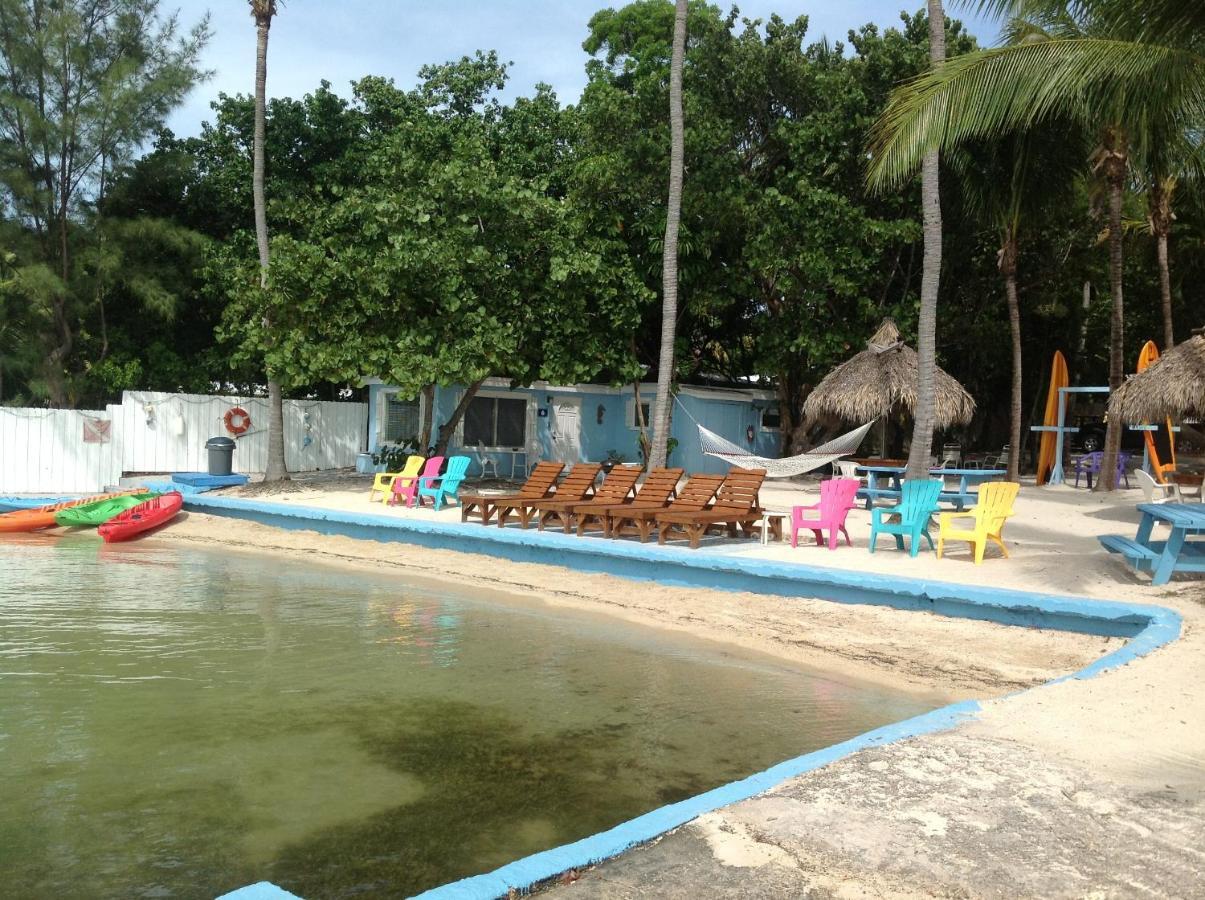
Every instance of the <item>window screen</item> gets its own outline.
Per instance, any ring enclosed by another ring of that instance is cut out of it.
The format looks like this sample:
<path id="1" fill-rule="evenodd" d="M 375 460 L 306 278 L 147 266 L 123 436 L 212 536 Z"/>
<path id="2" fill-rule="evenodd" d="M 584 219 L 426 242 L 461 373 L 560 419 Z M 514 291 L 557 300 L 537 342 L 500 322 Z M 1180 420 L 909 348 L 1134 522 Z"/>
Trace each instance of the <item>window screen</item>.
<path id="1" fill-rule="evenodd" d="M 522 398 L 475 397 L 471 402 L 464 416 L 463 439 L 466 446 L 481 444 L 488 447 L 522 447 L 526 445 L 527 414 L 527 400 Z"/>
<path id="2" fill-rule="evenodd" d="M 385 442 L 396 443 L 407 441 L 418 436 L 420 431 L 420 403 L 418 399 L 409 400 L 400 398 L 397 393 L 386 395 L 385 412 L 385 425 L 383 437 Z"/>
<path id="3" fill-rule="evenodd" d="M 763 410 L 761 426 L 764 429 L 779 429 L 781 424 L 780 411 L 778 407 L 771 407 Z"/>
<path id="4" fill-rule="evenodd" d="M 643 402 L 639 405 L 643 415 L 643 422 L 647 428 L 651 418 L 651 403 Z M 641 425 L 641 417 L 637 413 L 637 408 L 634 402 L 631 406 L 632 412 L 632 420 L 629 426 L 634 429 L 639 429 Z"/>

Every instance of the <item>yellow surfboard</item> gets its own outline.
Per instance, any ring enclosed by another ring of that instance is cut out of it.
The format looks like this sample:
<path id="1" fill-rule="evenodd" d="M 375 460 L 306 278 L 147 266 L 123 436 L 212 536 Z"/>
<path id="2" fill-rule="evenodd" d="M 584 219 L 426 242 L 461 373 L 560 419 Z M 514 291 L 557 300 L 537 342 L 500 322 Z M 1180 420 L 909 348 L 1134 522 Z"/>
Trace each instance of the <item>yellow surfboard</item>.
<path id="1" fill-rule="evenodd" d="M 1143 432 L 1152 472 L 1158 482 L 1165 483 L 1166 474 L 1174 472 L 1176 467 L 1174 432 L 1172 430 L 1173 424 L 1170 418 L 1165 423 L 1166 432 L 1162 428 L 1156 432 Z M 1158 360 L 1160 355 L 1157 347 L 1153 341 L 1148 341 L 1141 349 L 1135 370 L 1140 373 Z"/>
<path id="2" fill-rule="evenodd" d="M 1066 361 L 1061 351 L 1055 351 L 1052 363 L 1050 380 L 1043 424 L 1049 427 L 1058 425 L 1059 388 L 1069 387 L 1069 375 Z M 1046 483 L 1054 466 L 1057 441 L 1057 434 L 1053 432 L 1042 432 L 1039 450 L 1036 478 L 1038 486 Z"/>

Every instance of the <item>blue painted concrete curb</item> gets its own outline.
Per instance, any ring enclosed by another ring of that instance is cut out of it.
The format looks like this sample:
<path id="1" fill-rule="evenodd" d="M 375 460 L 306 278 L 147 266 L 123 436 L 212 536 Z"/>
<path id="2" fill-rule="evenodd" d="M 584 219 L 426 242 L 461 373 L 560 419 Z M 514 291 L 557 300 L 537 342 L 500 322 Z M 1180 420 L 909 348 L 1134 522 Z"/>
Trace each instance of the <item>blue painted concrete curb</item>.
<path id="1" fill-rule="evenodd" d="M 1180 636 L 1181 616 L 1165 607 L 997 589 L 746 559 L 720 554 L 601 539 L 584 539 L 556 533 L 419 520 L 211 496 L 186 497 L 185 508 L 292 529 L 479 553 L 516 561 L 547 563 L 665 583 L 925 610 L 948 616 L 1129 638 L 1123 646 L 1074 673 L 1049 682 L 1089 678 L 1139 658 Z M 522 891 L 561 873 L 619 855 L 701 815 L 768 791 L 785 781 L 866 748 L 948 729 L 974 718 L 981 706 L 968 700 L 872 731 L 847 741 L 783 762 L 762 772 L 646 814 L 588 838 L 516 860 L 496 870 L 428 890 L 416 897 L 426 900 L 492 900 L 514 889 Z M 246 890 L 276 887 L 265 881 L 224 896 L 233 900 L 271 900 L 292 894 L 242 894 Z"/>

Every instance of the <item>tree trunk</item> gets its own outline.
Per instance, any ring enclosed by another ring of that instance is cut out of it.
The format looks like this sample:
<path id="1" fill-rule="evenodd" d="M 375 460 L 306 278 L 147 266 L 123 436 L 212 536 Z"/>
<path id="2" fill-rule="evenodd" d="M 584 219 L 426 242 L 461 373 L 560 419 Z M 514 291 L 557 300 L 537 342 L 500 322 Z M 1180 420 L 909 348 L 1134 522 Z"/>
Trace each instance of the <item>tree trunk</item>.
<path id="1" fill-rule="evenodd" d="M 1155 237 L 1159 272 L 1162 311 L 1164 352 L 1174 346 L 1174 335 L 1168 249 L 1170 230 L 1175 217 L 1171 209 L 1172 180 L 1155 177 L 1150 190 L 1150 226 Z"/>
<path id="2" fill-rule="evenodd" d="M 1111 393 L 1121 387 L 1124 376 L 1124 326 L 1122 209 L 1127 169 L 1127 153 L 1126 140 L 1118 128 L 1110 128 L 1106 137 L 1103 171 L 1109 188 L 1109 267 L 1112 302 L 1109 361 L 1109 386 Z M 1094 489 L 1098 491 L 1111 491 L 1116 488 L 1117 464 L 1123 424 L 1118 416 L 1109 416 L 1107 424 L 1104 452 L 1100 474 Z"/>
<path id="3" fill-rule="evenodd" d="M 942 250 L 942 225 L 939 184 L 939 156 L 936 150 L 924 155 L 922 167 L 922 200 L 924 247 L 917 345 L 918 361 L 917 403 L 914 412 L 913 431 L 905 478 L 928 478 L 935 420 L 936 322 Z M 930 51 L 931 64 L 935 68 L 945 60 L 944 14 L 941 0 L 928 0 Z"/>
<path id="4" fill-rule="evenodd" d="M 444 455 L 460 421 L 485 379 L 482 377 L 468 386 L 449 419 L 439 427 L 437 443 L 434 448 L 434 455 Z"/>
<path id="5" fill-rule="evenodd" d="M 430 445 L 433 417 L 433 411 L 435 395 L 435 384 L 425 386 L 422 390 L 423 414 L 419 439 L 419 450 L 425 453 Z"/>
<path id="6" fill-rule="evenodd" d="M 658 381 L 653 416 L 651 448 L 648 463 L 649 469 L 665 467 L 670 429 L 669 422 L 670 387 L 674 372 L 674 349 L 677 313 L 678 273 L 678 235 L 682 194 L 684 147 L 684 126 L 682 96 L 682 82 L 686 35 L 688 0 L 676 0 L 669 89 L 671 145 L 667 214 L 663 246 L 663 296 L 661 342 L 658 367 Z"/>
<path id="7" fill-rule="evenodd" d="M 1012 347 L 1012 357 L 1009 449 L 1006 478 L 1012 482 L 1018 481 L 1021 446 L 1022 410 L 1022 352 L 1021 331 L 1016 277 L 1018 248 L 1015 233 L 1008 232 L 1005 236 L 1001 251 L 1000 269 L 1004 276 Z"/>
<path id="8" fill-rule="evenodd" d="M 256 15 L 257 39 L 255 83 L 253 155 L 253 195 L 254 219 L 260 266 L 260 289 L 267 291 L 270 261 L 266 213 L 264 174 L 265 113 L 266 101 L 266 66 L 269 32 L 273 10 Z M 267 371 L 269 415 L 267 439 L 268 453 L 264 482 L 288 480 L 283 428 L 283 397 L 282 386 L 272 371 Z M 266 330 L 270 328 L 270 320 L 265 316 L 263 325 Z"/>

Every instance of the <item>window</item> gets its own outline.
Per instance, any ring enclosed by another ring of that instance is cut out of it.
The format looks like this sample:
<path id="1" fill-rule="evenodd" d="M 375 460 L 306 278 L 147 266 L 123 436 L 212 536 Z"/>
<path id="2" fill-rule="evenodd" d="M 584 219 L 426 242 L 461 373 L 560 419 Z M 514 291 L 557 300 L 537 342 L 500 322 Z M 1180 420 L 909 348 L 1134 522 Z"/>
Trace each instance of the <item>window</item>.
<path id="1" fill-rule="evenodd" d="M 527 415 L 527 402 L 525 398 L 477 396 L 471 402 L 464 415 L 463 430 L 463 445 L 468 446 L 483 445 L 487 447 L 499 448 L 526 447 Z"/>
<path id="2" fill-rule="evenodd" d="M 781 423 L 780 412 L 779 407 L 775 406 L 764 409 L 761 414 L 761 426 L 762 430 L 779 430 Z"/>
<path id="3" fill-rule="evenodd" d="M 634 401 L 629 401 L 628 405 L 630 412 L 631 420 L 629 424 L 629 428 L 639 430 L 641 426 L 641 420 L 637 413 L 637 408 Z M 651 420 L 651 403 L 647 402 L 640 402 L 640 408 L 645 428 L 648 428 Z"/>
<path id="4" fill-rule="evenodd" d="M 385 404 L 383 420 L 384 427 L 381 436 L 383 443 L 403 443 L 418 438 L 421 428 L 421 404 L 419 399 L 404 399 L 397 393 L 387 393 L 385 397 Z"/>

